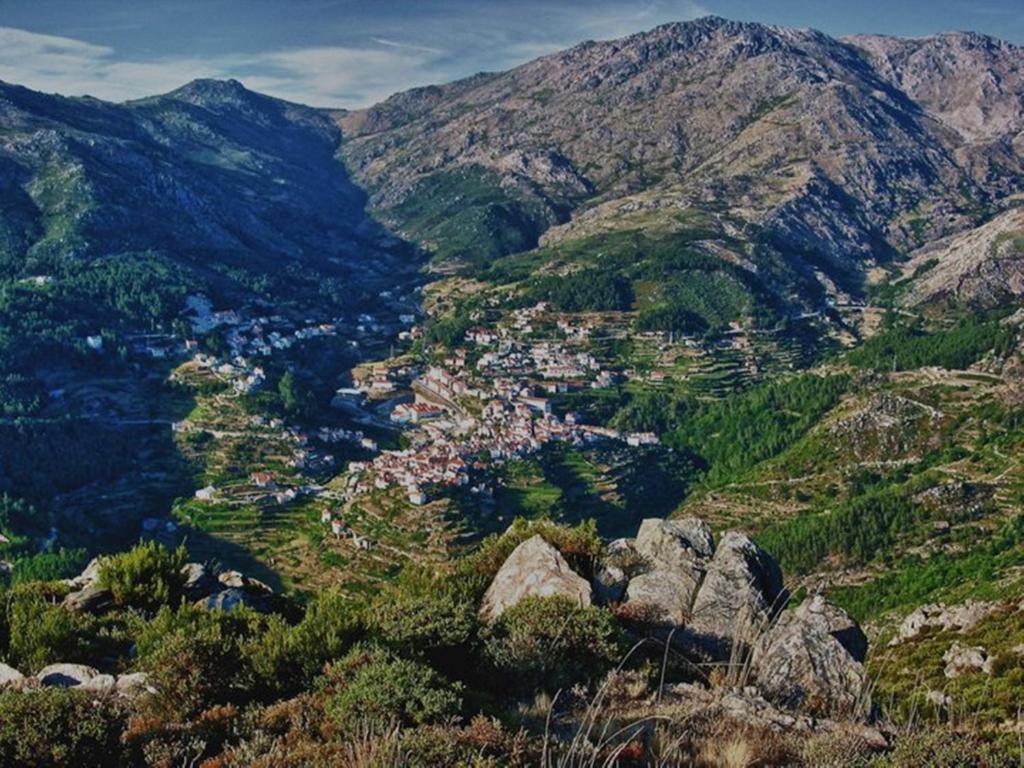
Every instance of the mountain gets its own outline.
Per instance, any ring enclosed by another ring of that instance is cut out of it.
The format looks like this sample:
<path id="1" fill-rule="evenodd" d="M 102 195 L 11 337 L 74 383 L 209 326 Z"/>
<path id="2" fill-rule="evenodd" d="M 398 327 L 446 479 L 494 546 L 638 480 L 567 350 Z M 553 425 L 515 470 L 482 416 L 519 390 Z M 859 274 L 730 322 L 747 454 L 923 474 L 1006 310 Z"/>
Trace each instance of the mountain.
<path id="1" fill-rule="evenodd" d="M 383 219 L 445 259 L 488 260 L 539 244 L 552 246 L 618 230 L 671 234 L 691 232 L 705 251 L 739 264 L 785 300 L 814 304 L 824 295 L 862 295 L 868 275 L 926 243 L 977 224 L 1001 209 L 1024 182 L 1023 50 L 977 34 L 951 34 L 916 40 L 864 37 L 837 40 L 818 32 L 707 18 L 663 27 L 611 42 L 588 42 L 510 70 L 400 94 L 366 110 L 336 115 L 345 136 L 343 152 L 355 179 L 369 190 L 372 206 Z"/>
<path id="2" fill-rule="evenodd" d="M 313 293 L 322 279 L 346 280 L 389 270 L 388 237 L 363 214 L 364 196 L 335 158 L 340 132 L 321 112 L 250 92 L 236 82 L 196 81 L 168 94 L 116 106 L 93 99 L 42 95 L 17 86 L 0 84 L 0 180 L 4 214 L 0 223 L 0 272 L 6 280 L 57 273 L 120 254 L 158 253 L 214 291 L 252 292 L 257 285 L 265 296 L 293 294 L 296 284 Z"/>

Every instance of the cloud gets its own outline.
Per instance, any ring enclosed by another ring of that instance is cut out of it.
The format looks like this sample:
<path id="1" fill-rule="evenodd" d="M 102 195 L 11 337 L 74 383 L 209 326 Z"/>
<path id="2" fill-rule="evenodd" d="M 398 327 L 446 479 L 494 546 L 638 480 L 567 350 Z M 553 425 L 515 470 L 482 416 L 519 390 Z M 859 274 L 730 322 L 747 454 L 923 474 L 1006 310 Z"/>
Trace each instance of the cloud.
<path id="1" fill-rule="evenodd" d="M 527 0 L 506 7 L 466 6 L 450 10 L 425 4 L 419 14 L 399 25 L 367 29 L 346 39 L 346 45 L 320 45 L 241 53 L 227 51 L 209 56 L 182 56 L 124 57 L 111 47 L 62 36 L 36 33 L 12 27 L 0 27 L 0 79 L 43 91 L 96 97 L 118 101 L 166 92 L 198 77 L 236 78 L 251 88 L 282 98 L 318 106 L 363 107 L 409 87 L 449 81 L 478 71 L 504 69 L 588 39 L 609 39 L 671 21 L 706 15 L 706 8 L 688 0 L 646 0 L 640 3 L 594 2 L 582 7 Z"/>

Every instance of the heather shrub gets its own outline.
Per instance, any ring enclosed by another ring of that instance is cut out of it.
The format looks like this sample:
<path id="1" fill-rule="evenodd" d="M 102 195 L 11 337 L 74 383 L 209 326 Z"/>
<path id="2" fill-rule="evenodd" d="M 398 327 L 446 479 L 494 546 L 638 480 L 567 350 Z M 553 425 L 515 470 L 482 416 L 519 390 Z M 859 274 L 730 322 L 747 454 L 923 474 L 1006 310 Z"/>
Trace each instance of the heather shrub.
<path id="1" fill-rule="evenodd" d="M 60 688 L 46 688 L 30 692 L 11 690 L 0 692 L 0 767 L 41 766 L 77 768 L 113 767 L 125 764 L 120 738 L 126 713 L 116 699 L 96 697 L 85 692 Z"/>

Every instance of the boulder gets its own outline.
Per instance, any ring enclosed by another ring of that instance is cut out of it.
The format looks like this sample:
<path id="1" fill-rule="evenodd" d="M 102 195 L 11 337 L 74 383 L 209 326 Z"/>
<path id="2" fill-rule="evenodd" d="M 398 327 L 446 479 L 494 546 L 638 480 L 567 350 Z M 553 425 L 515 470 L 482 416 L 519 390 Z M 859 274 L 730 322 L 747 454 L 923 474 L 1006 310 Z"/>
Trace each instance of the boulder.
<path id="1" fill-rule="evenodd" d="M 98 675 L 100 673 L 95 668 L 80 664 L 66 663 L 57 663 L 45 667 L 37 673 L 36 677 L 41 685 L 53 687 L 76 687 L 82 685 Z"/>
<path id="2" fill-rule="evenodd" d="M 481 619 L 489 623 L 494 621 L 506 610 L 514 606 L 527 597 L 541 597 L 564 596 L 581 605 L 591 605 L 591 587 L 587 580 L 575 573 L 558 550 L 547 542 L 538 534 L 518 545 L 499 570 L 484 596 L 480 610 Z"/>
<path id="3" fill-rule="evenodd" d="M 0 663 L 0 688 L 8 687 L 21 681 L 25 678 L 20 671 L 6 664 Z"/>
<path id="4" fill-rule="evenodd" d="M 946 664 L 944 673 L 947 678 L 954 678 L 980 670 L 986 674 L 991 674 L 992 664 L 992 658 L 988 656 L 986 649 L 980 646 L 965 646 L 955 640 L 950 647 L 944 654 L 942 659 Z"/>
<path id="5" fill-rule="evenodd" d="M 723 537 L 716 550 L 693 603 L 691 620 L 688 625 L 696 639 L 714 656 L 727 657 L 734 641 L 749 645 L 786 603 L 788 598 L 783 586 L 782 573 L 774 559 L 741 532 L 729 532 Z"/>
<path id="6" fill-rule="evenodd" d="M 181 570 L 186 579 L 185 592 L 190 599 L 197 600 L 210 594 L 218 589 L 220 585 L 218 581 L 208 570 L 204 565 L 197 563 L 187 563 Z"/>
<path id="7" fill-rule="evenodd" d="M 149 685 L 149 677 L 147 673 L 143 672 L 121 674 L 116 678 L 115 689 L 120 695 L 131 696 L 154 691 Z"/>
<path id="8" fill-rule="evenodd" d="M 102 558 L 96 557 L 91 560 L 80 574 L 75 578 L 67 580 L 67 584 L 76 590 L 80 590 L 98 583 L 102 562 Z"/>
<path id="9" fill-rule="evenodd" d="M 837 639 L 856 661 L 863 662 L 866 658 L 868 647 L 868 639 L 858 623 L 841 608 L 828 601 L 820 594 L 809 597 L 795 610 L 798 617 L 822 623 L 831 635 Z"/>
<path id="10" fill-rule="evenodd" d="M 699 583 L 689 572 L 657 569 L 637 576 L 630 580 L 626 593 L 626 606 L 651 609 L 645 616 L 660 625 L 680 626 L 689 619 L 690 611 Z"/>
<path id="11" fill-rule="evenodd" d="M 228 588 L 215 593 L 198 601 L 196 605 L 212 610 L 218 610 L 229 612 L 242 605 L 248 606 L 258 610 L 263 607 L 260 602 L 251 597 L 249 593 L 242 589 L 236 588 Z"/>
<path id="12" fill-rule="evenodd" d="M 601 604 L 606 604 L 621 601 L 625 593 L 629 581 L 623 569 L 616 565 L 606 563 L 598 566 L 592 583 L 592 587 L 595 601 Z"/>
<path id="13" fill-rule="evenodd" d="M 63 607 L 69 610 L 86 613 L 98 614 L 110 609 L 114 604 L 113 596 L 110 590 L 93 584 L 74 592 L 68 593 L 62 602 Z"/>
<path id="14" fill-rule="evenodd" d="M 714 544 L 711 530 L 705 522 L 695 518 L 687 518 L 679 520 L 667 520 L 655 518 L 642 520 L 634 545 L 637 551 L 654 566 L 690 572 L 697 571 L 703 563 L 712 557 L 714 550 Z"/>
<path id="15" fill-rule="evenodd" d="M 83 682 L 79 687 L 83 690 L 87 690 L 97 692 L 104 692 L 114 690 L 116 683 L 116 678 L 108 674 L 97 674 L 97 675 Z"/>
<path id="16" fill-rule="evenodd" d="M 752 671 L 760 690 L 767 699 L 787 708 L 811 710 L 814 714 L 847 715 L 862 715 L 867 713 L 867 675 L 863 666 L 847 649 L 833 631 L 832 619 L 835 615 L 818 595 L 804 603 L 799 609 L 783 615 L 755 646 L 752 662 Z"/>

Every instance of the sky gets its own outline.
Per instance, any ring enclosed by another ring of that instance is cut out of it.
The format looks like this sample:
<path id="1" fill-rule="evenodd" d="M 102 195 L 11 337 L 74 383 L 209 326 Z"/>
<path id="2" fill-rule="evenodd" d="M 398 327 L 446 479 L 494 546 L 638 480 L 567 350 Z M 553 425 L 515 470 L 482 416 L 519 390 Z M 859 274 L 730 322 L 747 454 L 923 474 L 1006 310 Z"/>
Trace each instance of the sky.
<path id="1" fill-rule="evenodd" d="M 583 41 L 615 38 L 662 24 L 710 15 L 798 27 L 813 27 L 833 35 L 871 33 L 916 36 L 951 30 L 974 30 L 1024 45 L 1024 2 L 1017 0 L 339 0 L 0 0 L 0 80 L 22 84 L 37 90 L 120 101 L 169 91 L 197 77 L 235 78 L 254 90 L 314 106 L 355 108 L 370 105 L 395 92 L 417 86 L 454 80 L 477 72 L 502 70 Z"/>

